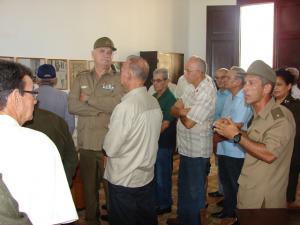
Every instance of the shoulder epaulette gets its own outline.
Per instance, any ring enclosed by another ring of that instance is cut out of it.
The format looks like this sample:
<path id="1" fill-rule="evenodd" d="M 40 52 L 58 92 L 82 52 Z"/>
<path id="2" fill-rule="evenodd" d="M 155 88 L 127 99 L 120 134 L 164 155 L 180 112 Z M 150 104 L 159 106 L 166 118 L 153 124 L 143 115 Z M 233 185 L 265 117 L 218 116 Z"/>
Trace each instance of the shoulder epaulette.
<path id="1" fill-rule="evenodd" d="M 276 120 L 284 117 L 284 114 L 281 108 L 279 107 L 277 107 L 273 109 L 272 108 L 271 112 L 273 119 Z"/>

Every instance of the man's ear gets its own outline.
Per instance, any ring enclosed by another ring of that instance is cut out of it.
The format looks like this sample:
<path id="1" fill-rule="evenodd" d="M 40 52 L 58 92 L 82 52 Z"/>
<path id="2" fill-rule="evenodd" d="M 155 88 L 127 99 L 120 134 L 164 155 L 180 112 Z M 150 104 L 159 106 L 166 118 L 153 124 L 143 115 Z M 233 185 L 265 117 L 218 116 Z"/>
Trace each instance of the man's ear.
<path id="1" fill-rule="evenodd" d="M 273 89 L 271 84 L 268 83 L 264 85 L 263 90 L 264 94 L 267 95 L 268 94 L 272 94 L 272 91 Z"/>

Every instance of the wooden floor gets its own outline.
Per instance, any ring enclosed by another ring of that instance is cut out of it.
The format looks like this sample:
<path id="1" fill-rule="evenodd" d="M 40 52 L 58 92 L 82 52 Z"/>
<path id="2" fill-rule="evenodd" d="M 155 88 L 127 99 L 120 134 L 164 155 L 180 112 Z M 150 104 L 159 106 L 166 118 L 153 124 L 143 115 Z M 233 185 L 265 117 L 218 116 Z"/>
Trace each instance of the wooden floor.
<path id="1" fill-rule="evenodd" d="M 172 192 L 173 196 L 173 201 L 172 212 L 167 214 L 162 215 L 158 217 L 159 225 L 166 225 L 166 220 L 170 217 L 176 217 L 177 201 L 177 179 L 179 160 L 179 155 L 174 155 L 173 168 L 173 174 L 172 178 L 173 182 Z M 220 198 L 213 198 L 207 197 L 207 201 L 209 205 L 207 209 L 206 220 L 204 225 L 229 225 L 235 222 L 231 219 L 224 219 L 222 220 L 211 217 L 211 213 L 217 212 L 222 209 L 215 204 L 222 199 Z M 211 160 L 211 165 L 212 165 L 210 174 L 208 178 L 208 192 L 217 191 L 217 180 L 216 167 L 214 161 L 214 156 Z M 76 223 L 76 225 L 87 225 L 84 221 L 84 210 L 79 210 L 78 212 L 80 219 Z M 300 205 L 300 185 L 298 185 L 297 194 L 297 199 L 296 203 Z M 104 202 L 103 201 L 104 193 L 102 189 L 100 191 L 100 202 L 101 206 Z M 101 225 L 108 225 L 107 221 L 101 221 Z M 102 210 L 100 214 L 106 214 L 106 210 Z M 299 182 L 300 184 L 300 179 Z"/>

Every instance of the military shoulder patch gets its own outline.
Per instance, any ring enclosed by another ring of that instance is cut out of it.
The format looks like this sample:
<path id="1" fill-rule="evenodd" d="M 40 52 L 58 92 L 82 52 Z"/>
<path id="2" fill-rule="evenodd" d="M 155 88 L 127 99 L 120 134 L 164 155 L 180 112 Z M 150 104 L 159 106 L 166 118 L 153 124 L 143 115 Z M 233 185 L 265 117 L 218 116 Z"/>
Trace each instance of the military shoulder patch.
<path id="1" fill-rule="evenodd" d="M 284 115 L 281 109 L 279 108 L 281 107 L 276 107 L 275 109 L 271 110 L 271 113 L 274 120 L 276 120 L 284 117 Z"/>

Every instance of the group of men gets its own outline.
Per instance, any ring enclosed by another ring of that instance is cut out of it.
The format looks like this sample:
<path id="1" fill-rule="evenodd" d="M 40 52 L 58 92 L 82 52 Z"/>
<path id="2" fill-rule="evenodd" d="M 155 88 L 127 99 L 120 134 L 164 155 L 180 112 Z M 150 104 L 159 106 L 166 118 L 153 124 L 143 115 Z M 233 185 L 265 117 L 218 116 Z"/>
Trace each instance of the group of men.
<path id="1" fill-rule="evenodd" d="M 271 68 L 262 61 L 254 61 L 246 72 L 240 68 L 233 67 L 229 70 L 220 70 L 225 77 L 224 86 L 227 90 L 224 100 L 224 106 L 220 107 L 220 96 L 224 94 L 224 90 L 217 91 L 213 79 L 206 74 L 206 62 L 197 56 L 190 57 L 185 64 L 184 76 L 179 80 L 185 84 L 176 91 L 176 99 L 168 87 L 168 71 L 164 69 L 156 69 L 153 75 L 154 96 L 150 95 L 144 85 L 149 73 L 148 63 L 139 56 L 129 56 L 123 64 L 120 74 L 111 69 L 113 53 L 116 49 L 112 41 L 105 36 L 96 40 L 92 54 L 95 64 L 94 69 L 78 74 L 72 85 L 68 99 L 68 113 L 78 116 L 77 132 L 81 174 L 83 182 L 86 208 L 85 219 L 88 225 L 100 225 L 99 192 L 101 180 L 105 189 L 109 224 L 114 225 L 152 225 L 157 224 L 157 214 L 170 213 L 172 204 L 171 188 L 172 156 L 175 145 L 175 135 L 180 159 L 178 181 L 178 195 L 177 218 L 171 218 L 166 222 L 171 225 L 201 225 L 201 213 L 205 209 L 207 176 L 209 172 L 209 159 L 215 142 L 218 159 L 220 178 L 225 198 L 223 210 L 214 215 L 219 218 L 233 217 L 235 208 L 284 207 L 290 157 L 292 152 L 295 128 L 293 116 L 286 108 L 275 104 L 271 95 L 275 81 L 275 75 Z M 56 148 L 61 148 L 49 134 L 56 146 L 44 135 L 38 132 L 22 127 L 24 123 L 31 120 L 36 102 L 31 73 L 18 63 L 0 61 L 0 133 L 2 137 L 0 171 L 11 195 L 18 202 L 20 210 L 28 215 L 27 224 L 55 224 L 75 221 L 77 217 L 65 174 L 67 174 L 70 186 L 75 170 L 74 166 L 67 168 L 62 151 L 60 158 Z M 54 73 L 47 64 L 38 74 L 45 81 L 40 84 L 39 91 L 50 89 L 46 84 L 53 88 Z M 53 117 L 42 117 L 44 111 L 37 110 L 33 122 Z M 71 121 L 67 127 L 70 135 L 74 128 Z M 39 125 L 39 130 L 45 133 L 48 129 Z M 77 158 L 72 156 L 72 165 L 77 164 Z"/>

